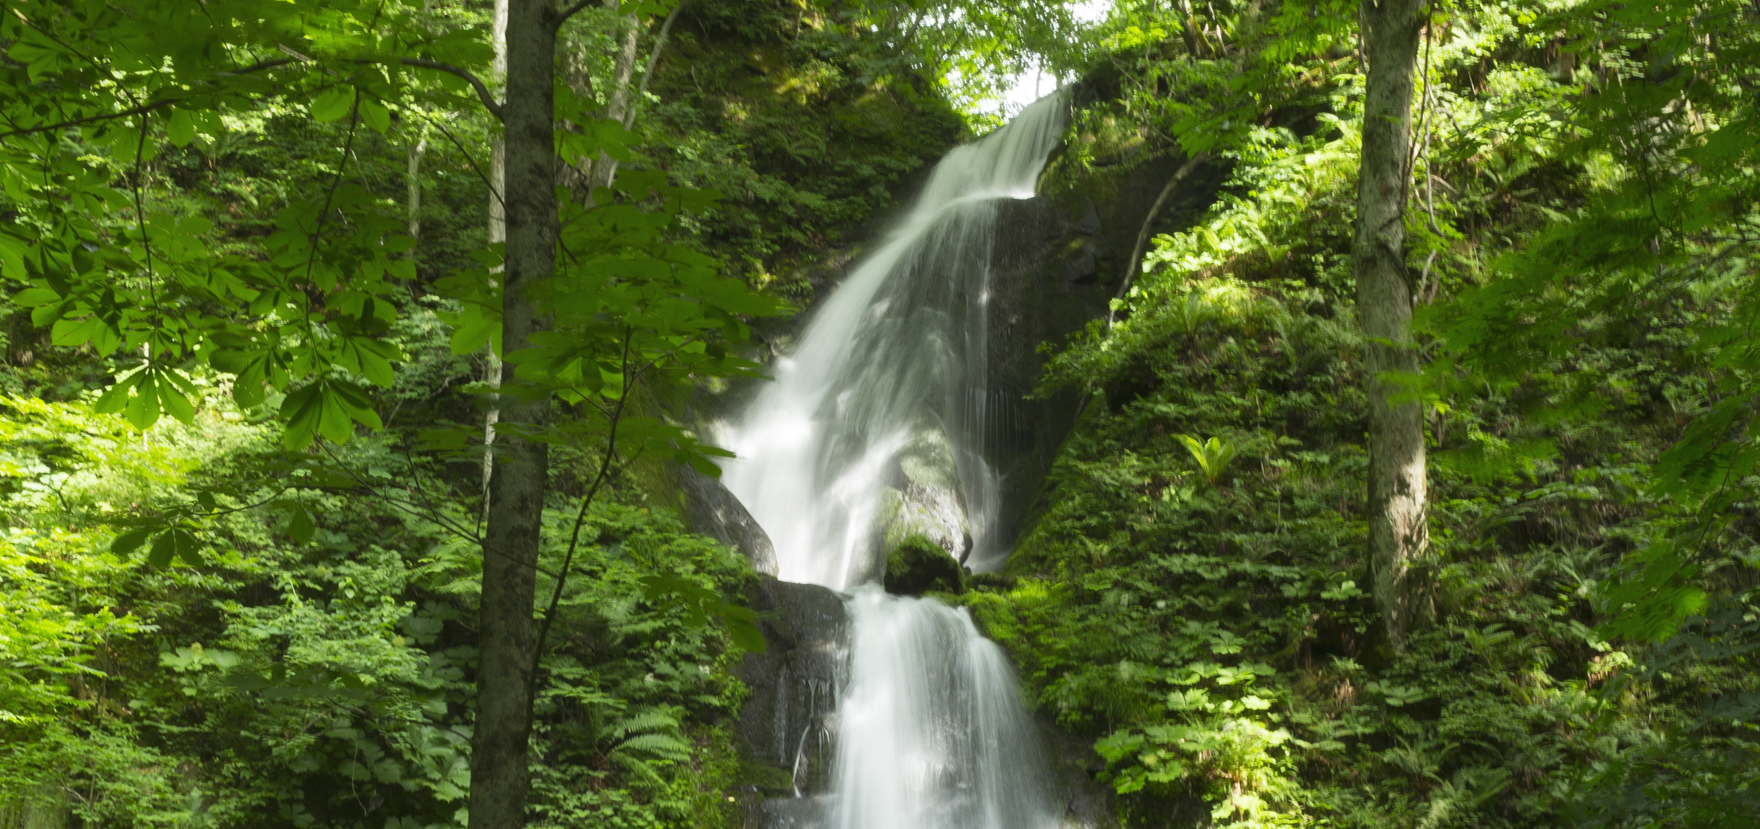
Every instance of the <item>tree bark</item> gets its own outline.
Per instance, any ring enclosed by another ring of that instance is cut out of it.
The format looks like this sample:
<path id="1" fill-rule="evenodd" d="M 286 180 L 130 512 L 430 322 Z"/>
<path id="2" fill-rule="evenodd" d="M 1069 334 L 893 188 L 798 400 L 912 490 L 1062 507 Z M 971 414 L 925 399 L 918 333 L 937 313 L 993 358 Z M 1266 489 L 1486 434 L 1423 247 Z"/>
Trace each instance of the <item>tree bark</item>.
<path id="1" fill-rule="evenodd" d="M 422 189 L 420 179 L 421 163 L 425 154 L 427 139 L 424 134 L 408 151 L 406 171 L 406 229 L 409 236 L 419 242 L 421 227 L 420 215 L 422 196 Z M 417 247 L 411 246 L 407 257 L 413 260 L 417 258 Z"/>
<path id="2" fill-rule="evenodd" d="M 632 127 L 638 111 L 644 101 L 645 95 L 669 37 L 670 30 L 689 0 L 679 0 L 665 19 L 656 36 L 645 64 L 641 80 L 633 98 L 628 104 L 622 118 L 622 123 L 626 130 Z"/>
<path id="3" fill-rule="evenodd" d="M 506 242 L 506 214 L 502 199 L 505 192 L 505 146 L 503 137 L 496 135 L 491 138 L 489 179 L 491 189 L 488 206 L 487 241 L 491 244 Z M 491 393 L 484 418 L 484 456 L 482 460 L 481 483 L 483 501 L 482 518 L 486 523 L 491 502 L 490 485 L 493 474 L 492 452 L 499 415 L 499 396 Z M 495 0 L 492 19 L 492 44 L 494 51 L 492 67 L 493 83 L 504 91 L 507 65 L 507 32 L 508 0 Z M 500 389 L 502 362 L 492 342 L 486 352 L 484 375 L 491 389 Z M 491 278 L 498 278 L 502 268 L 495 268 Z"/>
<path id="4" fill-rule="evenodd" d="M 614 73 L 604 117 L 622 122 L 630 99 L 630 86 L 637 58 L 640 27 L 633 15 L 621 21 L 625 28 L 623 39 L 614 65 Z M 587 193 L 585 201 L 592 203 L 591 193 L 595 189 L 609 186 L 614 179 L 617 162 L 602 151 L 593 162 L 587 177 Z"/>
<path id="5" fill-rule="evenodd" d="M 1415 402 L 1392 403 L 1397 387 L 1385 378 L 1389 372 L 1417 372 L 1418 362 L 1411 338 L 1412 292 L 1404 259 L 1404 219 L 1410 176 L 1413 80 L 1424 18 L 1422 0 L 1365 0 L 1361 7 L 1364 49 L 1368 66 L 1356 232 L 1352 255 L 1359 315 L 1365 339 L 1369 413 L 1367 442 L 1369 461 L 1367 501 L 1374 596 L 1383 615 L 1390 646 L 1399 651 L 1421 612 L 1412 563 L 1426 553 L 1428 545 L 1424 433 L 1420 406 Z"/>
<path id="6" fill-rule="evenodd" d="M 469 829 L 520 829 L 525 823 L 533 677 L 535 576 L 539 550 L 548 461 L 546 445 L 529 439 L 527 430 L 546 425 L 551 414 L 548 394 L 505 392 L 516 384 L 511 360 L 503 366 L 499 449 L 494 455 L 484 553 L 478 640 L 477 711 L 472 748 Z M 512 356 L 528 346 L 530 336 L 549 326 L 527 294 L 553 276 L 559 228 L 555 194 L 554 115 L 555 46 L 558 14 L 551 0 L 511 0 L 508 5 L 506 98 L 504 102 L 506 242 L 502 330 L 504 354 Z"/>

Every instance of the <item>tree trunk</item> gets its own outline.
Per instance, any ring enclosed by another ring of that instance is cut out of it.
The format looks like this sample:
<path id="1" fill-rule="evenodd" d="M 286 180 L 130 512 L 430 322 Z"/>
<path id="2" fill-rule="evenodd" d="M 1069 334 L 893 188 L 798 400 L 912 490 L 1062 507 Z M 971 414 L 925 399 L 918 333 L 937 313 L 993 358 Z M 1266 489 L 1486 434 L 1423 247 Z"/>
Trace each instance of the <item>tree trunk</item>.
<path id="1" fill-rule="evenodd" d="M 1412 563 L 1425 554 L 1428 545 L 1424 434 L 1420 407 L 1416 402 L 1392 403 L 1397 387 L 1384 379 L 1387 372 L 1417 372 L 1418 363 L 1411 339 L 1412 292 L 1404 260 L 1404 217 L 1410 173 L 1413 79 L 1423 21 L 1421 0 L 1365 0 L 1360 11 L 1368 67 L 1355 240 L 1352 253 L 1359 314 L 1365 339 L 1369 405 L 1368 446 L 1369 464 L 1367 500 L 1374 596 L 1383 615 L 1390 646 L 1400 650 L 1420 611 Z"/>
<path id="2" fill-rule="evenodd" d="M 632 17 L 622 20 L 625 30 L 614 68 L 614 74 L 605 112 L 605 118 L 622 121 L 630 99 L 630 86 L 637 58 L 640 27 L 636 19 Z M 587 180 L 588 191 L 587 200 L 590 204 L 592 190 L 602 187 L 608 187 L 614 181 L 616 162 L 602 151 L 592 165 Z"/>
<path id="3" fill-rule="evenodd" d="M 607 110 L 607 117 L 620 120 L 625 129 L 631 128 L 669 36 L 669 32 L 686 3 L 682 0 L 671 11 L 659 30 L 650 51 L 639 86 L 631 96 L 629 88 L 633 63 L 625 63 L 626 59 L 634 60 L 637 28 L 632 25 L 629 36 L 619 57 L 617 83 Z M 592 187 L 609 187 L 614 182 L 619 163 L 616 159 L 601 154 L 599 161 L 593 165 Z"/>
<path id="4" fill-rule="evenodd" d="M 528 439 L 524 429 L 503 429 L 494 458 L 484 550 L 481 605 L 478 631 L 477 716 L 474 728 L 469 813 L 469 829 L 519 829 L 525 825 L 533 676 L 535 574 L 538 558 L 548 461 L 545 444 Z M 529 336 L 548 327 L 527 295 L 535 287 L 553 276 L 558 235 L 558 208 L 553 187 L 555 173 L 553 92 L 557 11 L 549 0 L 510 0 L 507 29 L 507 79 L 503 118 L 505 129 L 505 202 L 507 229 L 502 330 L 504 354 L 512 356 L 528 346 Z M 500 404 L 502 424 L 542 428 L 551 416 L 548 394 L 503 394 Z M 503 366 L 503 389 L 515 382 L 511 361 Z"/>
<path id="5" fill-rule="evenodd" d="M 406 173 L 407 198 L 406 203 L 406 227 L 408 235 L 414 240 L 419 241 L 421 228 L 420 214 L 422 197 L 422 189 L 420 181 L 421 162 L 425 154 L 427 140 L 425 134 L 408 150 Z M 413 246 L 409 249 L 408 258 L 414 260 L 417 256 L 417 247 Z"/>
<path id="6" fill-rule="evenodd" d="M 491 138 L 489 179 L 491 191 L 488 206 L 487 241 L 491 244 L 506 242 L 506 214 L 502 199 L 505 192 L 505 140 L 498 135 Z M 492 448 L 495 440 L 495 427 L 499 417 L 499 396 L 491 394 L 484 418 L 484 456 L 482 460 L 481 483 L 483 503 L 482 518 L 487 522 L 490 503 L 490 484 L 493 474 Z M 492 66 L 493 83 L 504 90 L 507 65 L 506 47 L 508 0 L 495 0 L 492 19 L 492 43 L 494 54 Z M 498 389 L 501 382 L 502 362 L 492 342 L 486 354 L 484 376 L 491 388 Z M 498 278 L 502 269 L 496 267 L 491 278 Z"/>
<path id="7" fill-rule="evenodd" d="M 645 64 L 641 81 L 632 100 L 628 101 L 621 119 L 626 130 L 632 127 L 639 109 L 644 102 L 645 95 L 669 37 L 670 31 L 680 14 L 689 0 L 679 0 L 665 19 L 656 36 Z"/>
<path id="8" fill-rule="evenodd" d="M 1179 9 L 1182 14 L 1181 26 L 1182 30 L 1181 34 L 1190 55 L 1195 60 L 1200 59 L 1205 56 L 1203 47 L 1204 43 L 1200 27 L 1198 23 L 1190 0 L 1180 0 Z"/>

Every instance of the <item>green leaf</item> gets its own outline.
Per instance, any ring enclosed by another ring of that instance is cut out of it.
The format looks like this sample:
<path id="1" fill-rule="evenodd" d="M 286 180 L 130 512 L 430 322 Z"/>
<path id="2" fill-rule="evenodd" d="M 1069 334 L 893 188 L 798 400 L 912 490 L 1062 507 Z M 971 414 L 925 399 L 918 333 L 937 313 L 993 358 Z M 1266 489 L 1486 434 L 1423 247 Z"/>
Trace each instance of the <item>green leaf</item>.
<path id="1" fill-rule="evenodd" d="M 186 424 L 193 423 L 195 411 L 193 403 L 188 395 L 167 377 L 162 377 L 157 386 L 159 407 L 179 421 Z"/>
<path id="2" fill-rule="evenodd" d="M 729 635 L 736 646 L 749 653 L 766 653 L 767 643 L 760 629 L 752 618 L 738 618 L 728 613 L 724 618 Z"/>
<path id="3" fill-rule="evenodd" d="M 381 134 L 387 133 L 390 127 L 390 110 L 378 101 L 363 96 L 360 101 L 359 108 L 361 117 L 368 127 Z"/>
<path id="4" fill-rule="evenodd" d="M 321 382 L 314 382 L 286 396 L 280 408 L 280 413 L 288 422 L 282 439 L 287 449 L 295 451 L 303 449 L 310 444 L 317 432 L 323 406 Z"/>
<path id="5" fill-rule="evenodd" d="M 143 528 L 124 533 L 115 537 L 110 546 L 110 552 L 119 557 L 125 557 L 143 545 L 152 532 L 152 528 Z"/>
<path id="6" fill-rule="evenodd" d="M 302 507 L 295 507 L 288 525 L 288 535 L 301 544 L 312 542 L 315 532 L 315 528 L 313 520 L 309 512 Z"/>
<path id="7" fill-rule="evenodd" d="M 173 527 L 164 531 L 156 537 L 147 557 L 147 562 L 150 567 L 161 569 L 168 567 L 174 557 L 183 561 L 190 566 L 200 566 L 202 562 L 199 552 L 199 545 L 193 534 L 182 528 Z"/>
<path id="8" fill-rule="evenodd" d="M 128 391 L 138 384 L 144 374 L 144 370 L 138 370 L 120 379 L 102 394 L 94 404 L 93 409 L 95 413 L 104 414 L 112 414 L 124 411 L 129 401 Z"/>
<path id="9" fill-rule="evenodd" d="M 167 139 L 175 146 L 180 148 L 189 144 L 194 139 L 196 128 L 195 119 L 187 109 L 175 109 L 171 115 L 167 127 Z"/>
<path id="10" fill-rule="evenodd" d="M 355 90 L 351 87 L 339 86 L 329 89 L 311 103 L 310 112 L 313 118 L 320 122 L 330 122 L 339 120 L 349 114 L 355 100 Z"/>
<path id="11" fill-rule="evenodd" d="M 138 393 L 129 399 L 124 411 L 126 419 L 138 429 L 144 431 L 156 423 L 161 414 L 158 387 L 152 372 L 143 370 L 135 387 Z"/>

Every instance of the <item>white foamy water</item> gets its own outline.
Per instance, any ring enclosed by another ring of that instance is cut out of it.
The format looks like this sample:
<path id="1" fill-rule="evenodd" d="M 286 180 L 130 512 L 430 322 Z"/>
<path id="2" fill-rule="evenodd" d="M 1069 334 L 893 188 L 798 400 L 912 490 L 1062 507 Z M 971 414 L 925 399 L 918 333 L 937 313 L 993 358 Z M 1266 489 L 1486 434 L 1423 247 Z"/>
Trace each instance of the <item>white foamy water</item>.
<path id="1" fill-rule="evenodd" d="M 725 465 L 723 482 L 768 533 L 776 552 L 780 579 L 847 589 L 876 575 L 877 512 L 901 448 L 924 433 L 944 435 L 953 453 L 972 543 L 971 563 L 991 563 L 1003 552 L 991 548 L 997 503 L 997 477 L 980 456 L 982 419 L 970 402 L 986 400 L 986 285 L 994 235 L 994 200 L 1030 198 L 1047 157 L 1060 138 L 1067 112 L 1059 94 L 1028 107 L 1012 122 L 979 141 L 953 150 L 938 163 L 917 201 L 874 252 L 864 258 L 813 314 L 788 358 L 777 361 L 776 376 L 720 442 L 739 456 Z"/>
<path id="2" fill-rule="evenodd" d="M 1015 676 L 999 646 L 979 635 L 967 613 L 930 600 L 891 597 L 872 584 L 856 589 L 849 603 L 852 630 L 850 674 L 840 702 L 833 783 L 836 793 L 832 825 L 840 829 L 1033 829 L 1058 825 L 1049 779 L 1031 719 L 1020 702 Z"/>
<path id="3" fill-rule="evenodd" d="M 983 459 L 987 358 L 986 304 L 997 200 L 1030 198 L 1047 157 L 1061 136 L 1067 108 L 1059 94 L 1030 105 L 1009 125 L 942 158 L 912 208 L 818 308 L 768 385 L 720 441 L 739 456 L 725 465 L 723 479 L 772 539 L 781 579 L 846 590 L 851 633 L 847 678 L 839 691 L 828 823 L 838 829 L 1040 829 L 1061 823 L 1037 737 L 1004 653 L 978 633 L 967 613 L 930 600 L 887 596 L 880 588 L 882 535 L 907 501 L 976 569 L 996 566 L 1006 554 L 996 543 L 997 475 Z"/>

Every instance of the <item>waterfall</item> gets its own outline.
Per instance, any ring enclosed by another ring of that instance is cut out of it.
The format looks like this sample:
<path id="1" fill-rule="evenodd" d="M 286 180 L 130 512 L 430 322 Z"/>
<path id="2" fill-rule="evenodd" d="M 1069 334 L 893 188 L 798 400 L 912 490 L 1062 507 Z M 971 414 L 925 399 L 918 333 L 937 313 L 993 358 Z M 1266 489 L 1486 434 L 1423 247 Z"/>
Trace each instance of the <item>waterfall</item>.
<path id="1" fill-rule="evenodd" d="M 846 676 L 839 692 L 829 820 L 838 829 L 1038 829 L 1060 823 L 1033 726 L 1019 698 L 1015 677 L 998 646 L 980 636 L 966 612 L 934 601 L 888 596 L 875 583 L 885 568 L 884 551 L 907 534 L 928 536 L 976 570 L 995 569 L 1006 555 L 995 526 L 1001 487 L 984 454 L 987 413 L 987 299 L 997 200 L 1031 198 L 1045 161 L 1061 136 L 1068 106 L 1057 93 L 1029 106 L 1009 124 L 941 159 L 910 210 L 817 309 L 769 384 L 720 439 L 739 456 L 725 465 L 723 481 L 765 530 L 774 546 L 779 578 L 845 590 L 851 634 Z"/>

